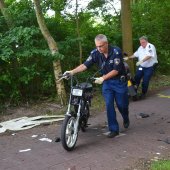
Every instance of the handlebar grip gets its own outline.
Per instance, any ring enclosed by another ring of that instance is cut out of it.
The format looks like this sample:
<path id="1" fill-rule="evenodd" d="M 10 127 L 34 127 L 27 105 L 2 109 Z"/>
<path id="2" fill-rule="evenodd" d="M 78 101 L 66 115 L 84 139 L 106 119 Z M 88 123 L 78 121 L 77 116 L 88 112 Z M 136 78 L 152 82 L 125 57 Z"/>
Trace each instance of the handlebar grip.
<path id="1" fill-rule="evenodd" d="M 91 81 L 95 81 L 97 79 L 95 77 L 91 77 L 90 79 Z"/>
<path id="2" fill-rule="evenodd" d="M 56 81 L 58 82 L 62 80 L 63 79 L 67 79 L 67 80 L 72 76 L 68 73 L 60 75 L 59 74 L 59 79 Z"/>

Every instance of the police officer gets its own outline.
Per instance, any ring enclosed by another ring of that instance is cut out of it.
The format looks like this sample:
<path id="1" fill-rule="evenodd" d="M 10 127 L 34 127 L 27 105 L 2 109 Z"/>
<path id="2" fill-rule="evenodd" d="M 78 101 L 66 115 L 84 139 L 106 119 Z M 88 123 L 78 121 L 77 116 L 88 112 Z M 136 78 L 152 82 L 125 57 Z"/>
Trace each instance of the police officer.
<path id="1" fill-rule="evenodd" d="M 134 58 L 136 57 L 138 58 L 138 62 L 136 63 L 137 69 L 136 74 L 134 78 L 138 88 L 143 77 L 142 88 L 142 93 L 140 97 L 143 98 L 144 98 L 148 90 L 149 82 L 153 74 L 155 65 L 158 63 L 156 51 L 156 49 L 154 45 L 148 42 L 148 38 L 145 36 L 143 36 L 139 38 L 140 44 L 141 45 L 138 49 L 133 55 L 129 57 L 125 57 L 124 59 L 126 60 L 130 58 Z"/>
<path id="2" fill-rule="evenodd" d="M 97 78 L 96 77 L 95 83 L 99 84 L 103 84 L 102 91 L 105 100 L 107 111 L 107 115 L 109 132 L 107 136 L 110 138 L 112 138 L 118 135 L 119 135 L 119 126 L 118 122 L 116 118 L 116 112 L 114 106 L 114 101 L 116 102 L 118 109 L 120 112 L 123 118 L 123 122 L 124 128 L 128 128 L 130 123 L 129 119 L 128 100 L 128 92 L 126 80 L 121 78 L 124 77 L 125 73 L 125 68 L 123 62 L 122 53 L 120 49 L 121 48 L 110 46 L 108 43 L 107 37 L 102 34 L 100 34 L 95 37 L 95 41 L 96 49 L 93 50 L 90 55 L 85 62 L 74 69 L 70 71 L 66 71 L 64 74 L 68 73 L 72 75 L 76 74 L 76 73 L 84 71 L 89 68 L 92 64 L 97 64 L 101 69 L 102 76 Z"/>

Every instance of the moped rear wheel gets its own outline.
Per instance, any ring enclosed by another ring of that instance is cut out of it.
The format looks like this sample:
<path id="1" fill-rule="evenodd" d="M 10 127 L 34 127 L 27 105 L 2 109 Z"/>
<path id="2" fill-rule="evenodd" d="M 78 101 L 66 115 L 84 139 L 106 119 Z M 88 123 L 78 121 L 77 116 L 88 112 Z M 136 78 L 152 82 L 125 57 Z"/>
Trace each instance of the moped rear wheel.
<path id="1" fill-rule="evenodd" d="M 73 116 L 66 115 L 64 120 L 63 123 L 61 131 L 61 142 L 64 149 L 68 151 L 72 151 L 74 148 L 76 144 L 78 136 L 78 131 L 76 127 L 76 118 Z"/>

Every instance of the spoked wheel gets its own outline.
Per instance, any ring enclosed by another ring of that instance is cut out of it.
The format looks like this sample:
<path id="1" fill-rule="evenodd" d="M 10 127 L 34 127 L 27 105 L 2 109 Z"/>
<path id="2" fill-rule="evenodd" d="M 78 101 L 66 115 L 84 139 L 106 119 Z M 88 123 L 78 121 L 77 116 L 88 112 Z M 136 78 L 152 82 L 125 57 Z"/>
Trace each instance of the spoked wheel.
<path id="1" fill-rule="evenodd" d="M 65 149 L 68 151 L 72 151 L 74 148 L 76 144 L 78 136 L 78 130 L 76 130 L 76 118 L 72 116 L 66 116 L 63 122 L 62 128 L 61 131 L 61 139 L 62 145 L 64 148 Z"/>

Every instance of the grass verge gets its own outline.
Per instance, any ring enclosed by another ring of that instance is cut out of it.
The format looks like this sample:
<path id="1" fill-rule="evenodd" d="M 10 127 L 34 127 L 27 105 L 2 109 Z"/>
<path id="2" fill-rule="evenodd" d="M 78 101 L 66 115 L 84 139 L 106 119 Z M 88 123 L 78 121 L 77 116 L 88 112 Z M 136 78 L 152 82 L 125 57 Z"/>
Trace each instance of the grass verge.
<path id="1" fill-rule="evenodd" d="M 170 170 L 170 160 L 157 160 L 159 161 L 155 161 L 151 163 L 151 170 Z"/>
<path id="2" fill-rule="evenodd" d="M 150 82 L 149 89 L 151 90 L 155 90 L 170 86 L 170 75 L 162 75 L 158 74 L 160 75 L 154 75 L 151 80 Z"/>

